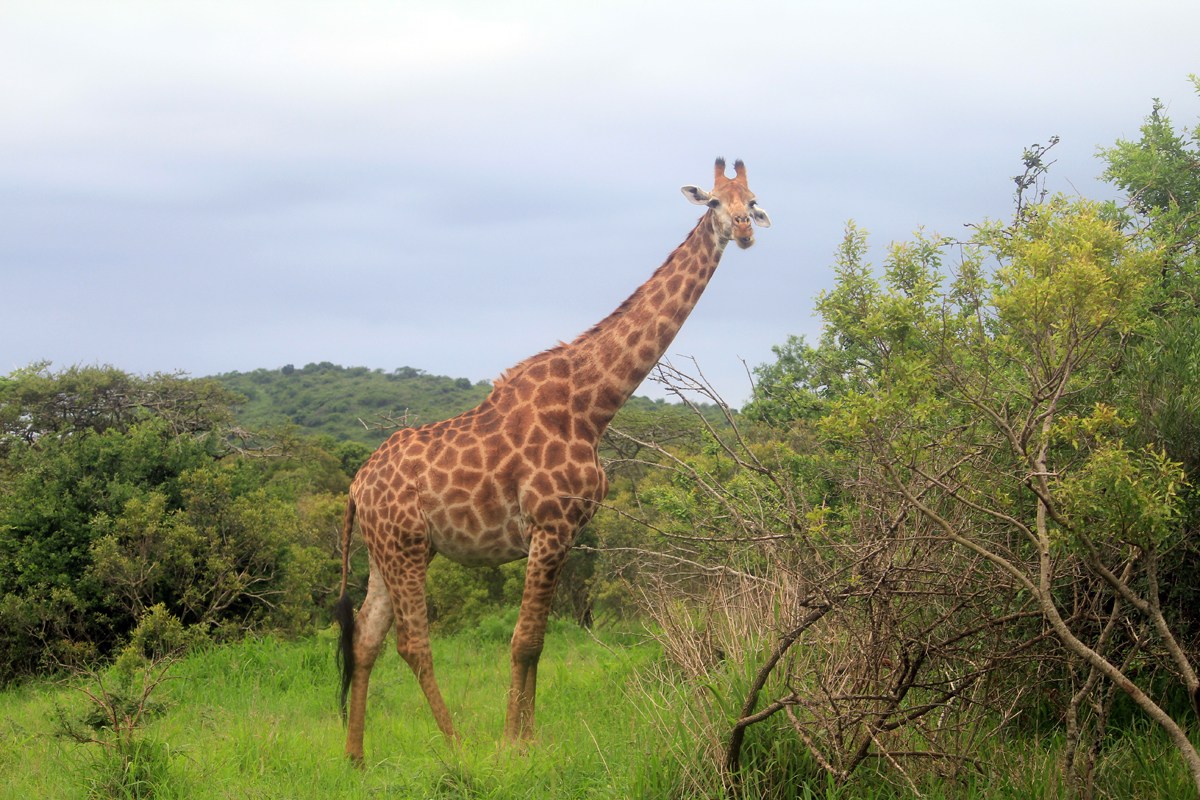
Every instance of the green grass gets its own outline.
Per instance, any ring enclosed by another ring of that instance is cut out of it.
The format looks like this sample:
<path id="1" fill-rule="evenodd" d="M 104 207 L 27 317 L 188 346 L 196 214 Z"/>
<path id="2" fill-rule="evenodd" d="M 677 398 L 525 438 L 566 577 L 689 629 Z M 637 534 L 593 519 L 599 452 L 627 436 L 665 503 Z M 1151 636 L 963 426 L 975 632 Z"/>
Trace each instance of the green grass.
<path id="1" fill-rule="evenodd" d="M 0 798 L 134 797 L 110 787 L 152 787 L 158 798 L 716 798 L 723 796 L 715 759 L 726 721 L 697 717 L 701 696 L 661 666 L 658 648 L 615 633 L 592 636 L 569 625 L 552 625 L 540 667 L 536 741 L 523 749 L 505 743 L 502 736 L 509 649 L 492 625 L 433 642 L 438 677 L 463 741 L 453 748 L 440 737 L 412 674 L 392 649 L 384 653 L 374 670 L 367 716 L 365 769 L 354 769 L 343 759 L 344 731 L 336 706 L 337 677 L 332 630 L 296 643 L 260 638 L 192 654 L 175 665 L 155 696 L 167 708 L 139 733 L 143 748 L 131 763 L 108 758 L 100 746 L 79 744 L 54 735 L 57 708 L 77 717 L 87 709 L 86 697 L 68 685 L 36 681 L 0 694 Z M 876 800 L 914 797 L 909 786 L 880 759 L 863 768 L 846 788 L 830 785 L 788 731 L 763 725 L 748 738 L 744 756 L 746 798 Z M 930 798 L 1054 798 L 1061 795 L 1057 740 L 1050 736 L 1008 740 L 988 736 L 980 757 L 987 769 L 956 780 L 940 780 L 932 770 L 911 773 L 922 796 Z M 1111 741 L 1096 781 L 1103 797 L 1194 797 L 1181 760 L 1157 732 L 1147 727 Z"/>
<path id="2" fill-rule="evenodd" d="M 366 731 L 367 769 L 355 770 L 343 759 L 344 731 L 335 701 L 337 682 L 332 631 L 297 643 L 254 639 L 192 655 L 175 666 L 155 697 L 167 701 L 169 709 L 145 728 L 140 737 L 155 744 L 166 771 L 154 796 L 201 798 L 254 797 L 472 797 L 627 797 L 654 738 L 640 727 L 625 692 L 633 670 L 656 654 L 650 647 L 604 646 L 580 630 L 561 629 L 550 634 L 539 671 L 538 738 L 524 750 L 505 744 L 502 735 L 508 660 L 508 646 L 466 635 L 434 641 L 439 678 L 462 740 L 459 748 L 449 747 L 437 730 L 409 669 L 392 650 L 381 657 L 373 673 Z M 55 707 L 81 713 L 87 701 L 77 690 L 58 685 L 33 683 L 0 695 L 0 797 L 86 797 L 104 763 L 100 746 L 79 744 L 53 736 Z"/>

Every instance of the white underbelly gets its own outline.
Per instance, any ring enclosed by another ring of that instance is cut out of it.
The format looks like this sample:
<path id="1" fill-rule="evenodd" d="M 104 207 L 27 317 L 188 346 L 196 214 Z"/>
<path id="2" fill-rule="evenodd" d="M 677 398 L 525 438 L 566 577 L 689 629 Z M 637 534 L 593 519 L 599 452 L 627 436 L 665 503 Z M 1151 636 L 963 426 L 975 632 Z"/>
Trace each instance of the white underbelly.
<path id="1" fill-rule="evenodd" d="M 527 537 L 523 536 L 520 531 L 513 532 L 497 531 L 486 532 L 477 538 L 455 531 L 431 531 L 430 539 L 435 551 L 453 562 L 472 567 L 497 566 L 526 558 L 529 552 L 529 543 Z"/>

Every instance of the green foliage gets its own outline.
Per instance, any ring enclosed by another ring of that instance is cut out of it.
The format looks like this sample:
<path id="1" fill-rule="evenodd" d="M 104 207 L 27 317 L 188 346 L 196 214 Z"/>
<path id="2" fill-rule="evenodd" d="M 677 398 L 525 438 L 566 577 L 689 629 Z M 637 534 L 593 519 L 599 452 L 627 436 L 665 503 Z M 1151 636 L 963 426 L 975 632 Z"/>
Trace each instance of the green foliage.
<path id="1" fill-rule="evenodd" d="M 902 458 L 916 453 L 985 406 L 999 403 L 1007 417 L 1016 418 L 1031 405 L 1051 399 L 1039 397 L 1042 388 L 1062 376 L 1064 397 L 1083 399 L 1119 353 L 1125 336 L 1146 317 L 1145 290 L 1157 269 L 1157 251 L 1140 249 L 1109 224 L 1096 204 L 1059 198 L 1029 208 L 1019 227 L 980 226 L 954 275 L 942 276 L 936 251 L 947 243 L 919 238 L 915 244 L 892 246 L 882 288 L 864 276 L 863 268 L 852 263 L 840 270 L 846 281 L 820 299 L 818 308 L 827 318 L 824 362 L 852 365 L 840 377 L 844 388 L 820 425 L 827 433 L 848 442 L 886 434 L 889 450 Z M 1000 266 L 989 278 L 979 268 L 987 258 L 999 259 Z M 1033 381 L 1032 395 L 1017 386 Z"/>
<path id="2" fill-rule="evenodd" d="M 247 396 L 247 402 L 238 410 L 238 420 L 244 427 L 259 428 L 291 422 L 310 434 L 324 434 L 337 441 L 353 441 L 374 447 L 383 442 L 392 431 L 386 420 L 407 418 L 410 424 L 424 424 L 449 418 L 473 408 L 485 399 L 491 388 L 488 382 L 471 383 L 468 379 L 430 375 L 421 370 L 405 367 L 389 372 L 358 367 L 347 368 L 327 362 L 306 365 L 303 369 L 257 370 L 247 373 L 232 372 L 211 377 L 229 390 Z M 358 459 L 353 450 L 336 455 L 345 465 Z"/>
<path id="3" fill-rule="evenodd" d="M 1091 539 L 1102 541 L 1109 539 L 1143 548 L 1165 549 L 1178 541 L 1184 531 L 1180 523 L 1181 506 L 1179 496 L 1186 481 L 1181 466 L 1150 446 L 1136 451 L 1126 448 L 1117 440 L 1105 438 L 1094 448 L 1082 468 L 1067 475 L 1060 486 L 1063 508 L 1071 529 L 1086 531 Z"/>
<path id="4" fill-rule="evenodd" d="M 850 221 L 833 266 L 838 279 L 835 288 L 818 297 L 818 310 L 827 320 L 819 347 L 809 347 L 803 338 L 789 337 L 785 345 L 773 348 L 778 360 L 754 369 L 757 380 L 754 395 L 743 411 L 749 419 L 781 427 L 798 420 L 816 421 L 827 412 L 828 402 L 852 392 L 868 390 L 885 370 L 897 368 L 912 370 L 917 364 L 902 365 L 896 360 L 905 352 L 923 347 L 920 330 L 932 309 L 927 305 L 939 287 L 944 239 L 920 237 L 913 243 L 894 243 L 890 246 L 882 285 L 869 262 L 863 260 L 867 250 L 867 233 Z M 973 265 L 966 262 L 954 292 L 969 291 Z M 963 297 L 964 308 L 971 302 Z"/>
<path id="5" fill-rule="evenodd" d="M 159 604 L 187 625 L 211 626 L 225 632 L 264 627 L 297 632 L 312 624 L 322 606 L 313 596 L 334 581 L 336 547 L 329 547 L 326 514 L 311 516 L 312 503 L 298 500 L 343 491 L 350 481 L 339 458 L 315 445 L 289 444 L 290 456 L 253 460 L 231 456 L 217 429 L 224 417 L 212 408 L 202 425 L 195 397 L 229 399 L 229 393 L 206 381 L 197 389 L 178 376 L 137 379 L 111 369 L 72 369 L 55 376 L 41 367 L 17 372 L 5 379 L 2 417 L 15 420 L 37 435 L 9 434 L 0 480 L 0 683 L 58 663 L 78 664 L 119 650 L 146 610 Z M 180 401 L 172 407 L 138 405 L 132 398 L 171 396 Z M 359 454 L 349 449 L 342 456 L 352 460 Z M 181 424 L 186 407 L 192 423 Z"/>
<path id="6" fill-rule="evenodd" d="M 784 426 L 795 420 L 812 420 L 820 417 L 824 410 L 825 388 L 818 377 L 820 368 L 817 362 L 820 352 L 808 345 L 803 336 L 788 335 L 786 343 L 771 347 L 777 360 L 754 367 L 755 384 L 753 396 L 741 412 L 747 419 L 771 425 Z"/>
<path id="7" fill-rule="evenodd" d="M 355 473 L 373 451 L 367 446 L 357 442 L 336 442 L 326 435 L 320 435 L 307 439 L 299 439 L 290 445 L 286 454 L 260 460 L 256 465 L 263 485 L 274 495 L 294 502 L 307 495 L 326 494 L 345 494 Z"/>
<path id="8" fill-rule="evenodd" d="M 1044 368 L 1054 368 L 1073 356 L 1073 347 L 1091 348 L 1097 336 L 1108 331 L 1126 335 L 1144 318 L 1148 305 L 1144 289 L 1154 281 L 1161 258 L 1156 247 L 1141 248 L 1112 224 L 1098 204 L 1055 197 L 1051 202 L 1033 207 L 1023 225 L 1014 231 L 994 225 L 982 227 L 975 238 L 979 245 L 993 251 L 1001 263 L 992 288 L 1000 335 L 1011 337 L 1046 361 Z"/>
<path id="9" fill-rule="evenodd" d="M 1156 97 L 1153 102 L 1152 112 L 1141 128 L 1141 138 L 1135 142 L 1120 140 L 1111 148 L 1102 150 L 1100 155 L 1108 163 L 1103 177 L 1128 193 L 1132 207 L 1140 213 L 1149 215 L 1160 214 L 1176 209 L 1185 212 L 1194 212 L 1200 203 L 1200 154 L 1195 147 L 1200 144 L 1200 126 L 1190 131 L 1176 132 L 1167 117 L 1162 114 L 1164 106 Z M 1190 80 L 1200 94 L 1200 79 L 1193 75 Z M 1188 138 L 1194 144 L 1188 149 Z"/>
<path id="10" fill-rule="evenodd" d="M 162 602 L 185 623 L 192 625 L 232 626 L 233 631 L 266 626 L 299 631 L 312 621 L 314 611 L 309 593 L 334 566 L 314 545 L 305 545 L 295 505 L 259 489 L 239 494 L 227 469 L 211 467 L 184 474 L 184 508 L 167 515 L 162 502 L 134 503 L 110 526 L 97 526 L 111 530 L 93 546 L 93 573 L 101 582 L 126 598 L 126 606 L 137 611 Z"/>
<path id="11" fill-rule="evenodd" d="M 141 616 L 135 629 L 131 632 L 128 642 L 113 665 L 114 673 L 131 679 L 139 669 L 143 670 L 167 659 L 180 657 L 188 651 L 211 641 L 208 632 L 208 625 L 203 623 L 187 626 L 167 610 L 166 604 L 160 603 L 147 609 Z"/>
<path id="12" fill-rule="evenodd" d="M 1200 430 L 1193 423 L 1200 411 L 1200 358 L 1195 343 L 1200 335 L 1200 127 L 1177 133 L 1162 112 L 1163 105 L 1155 99 L 1152 112 L 1141 129 L 1141 137 L 1136 143 L 1122 140 L 1100 154 L 1107 163 L 1105 177 L 1129 193 L 1131 207 L 1137 215 L 1137 236 L 1154 243 L 1161 255 L 1158 278 L 1150 293 L 1152 315 L 1139 333 L 1134 352 L 1127 365 L 1122 397 L 1129 399 L 1129 415 L 1140 427 L 1143 440 L 1159 444 L 1191 471 L 1200 466 Z M 1192 82 L 1200 94 L 1200 79 L 1192 75 Z"/>
<path id="13" fill-rule="evenodd" d="M 827 434 L 922 476 L 937 474 L 949 451 L 989 446 L 989 436 L 1016 446 L 1014 470 L 1029 447 L 1038 448 L 1059 481 L 1048 488 L 1061 506 L 1056 523 L 1076 526 L 1092 540 L 1158 545 L 1179 532 L 1180 497 L 1187 480 L 1177 465 L 1161 451 L 1126 443 L 1112 408 L 1089 399 L 1116 395 L 1114 366 L 1127 351 L 1131 336 L 1153 325 L 1149 307 L 1161 261 L 1161 250 L 1123 235 L 1098 205 L 1059 197 L 1028 208 L 1013 227 L 983 224 L 963 250 L 963 262 L 944 292 L 937 259 L 927 253 L 942 242 L 919 240 L 915 246 L 894 246 L 889 257 L 885 292 L 865 277 L 862 268 L 842 268 L 843 282 L 818 303 L 830 330 L 822 346 L 845 351 L 867 349 L 854 363 L 871 365 L 868 381 L 841 395 L 819 424 Z M 1017 515 L 1018 483 L 1004 491 L 991 479 L 970 475 L 962 466 L 955 479 L 956 492 L 973 503 Z M 978 266 L 991 257 L 1000 265 L 989 277 Z M 1071 443 L 1068 449 L 1056 449 L 1055 441 Z"/>
<path id="14" fill-rule="evenodd" d="M 164 514 L 179 509 L 184 503 L 182 477 L 186 472 L 211 461 L 204 444 L 189 437 L 173 437 L 162 420 L 150 419 L 134 424 L 126 434 L 111 429 L 99 434 L 87 429 L 64 437 L 45 436 L 33 447 L 24 444 L 10 454 L 9 464 L 13 477 L 7 491 L 0 495 L 0 630 L 0 681 L 34 667 L 42 657 L 70 662 L 96 648 L 103 652 L 113 646 L 127 625 L 102 582 L 91 572 L 92 547 L 100 535 L 96 522 L 120 517 L 131 502 L 135 508 L 156 492 Z"/>
<path id="15" fill-rule="evenodd" d="M 0 378 L 0 457 L 5 456 L 19 444 L 32 445 L 47 436 L 62 436 L 87 432 L 100 433 L 111 430 L 123 433 L 139 422 L 151 417 L 159 419 L 173 434 L 209 432 L 232 419 L 231 408 L 239 399 L 214 380 L 192 380 L 181 374 L 155 374 L 141 379 L 110 366 L 96 367 L 73 366 L 55 373 L 50 371 L 48 362 L 40 362 Z"/>
<path id="16" fill-rule="evenodd" d="M 55 708 L 55 735 L 79 744 L 94 746 L 85 781 L 89 797 L 149 798 L 159 796 L 169 780 L 171 749 L 163 742 L 145 735 L 145 729 L 154 719 L 166 713 L 169 705 L 155 698 L 159 686 L 168 679 L 167 673 L 172 661 L 158 659 L 141 665 L 111 670 L 107 675 L 88 670 L 81 671 L 72 687 L 87 700 L 84 707 L 72 712 L 61 706 Z"/>
<path id="17" fill-rule="evenodd" d="M 352 479 L 373 453 L 372 447 L 356 441 L 344 441 L 333 444 L 331 448 L 326 447 L 338 461 L 344 473 Z"/>
<path id="18" fill-rule="evenodd" d="M 443 558 L 435 558 L 430 565 L 427 578 L 427 601 L 429 605 L 431 626 L 436 632 L 451 633 L 477 625 L 483 618 L 497 614 L 506 608 L 519 607 L 524 586 L 525 561 L 517 561 L 497 567 L 465 567 Z"/>
<path id="19" fill-rule="evenodd" d="M 836 259 L 837 284 L 817 301 L 826 325 L 817 347 L 794 337 L 776 350 L 776 362 L 758 367 L 756 393 L 743 415 L 802 441 L 815 431 L 833 474 L 853 475 L 853 487 L 825 484 L 824 501 L 804 514 L 806 535 L 825 547 L 836 547 L 870 531 L 856 527 L 878 512 L 884 524 L 930 539 L 945 537 L 996 568 L 995 587 L 1010 585 L 1008 597 L 1035 598 L 1071 655 L 1058 670 L 1042 661 L 1039 674 L 1073 680 L 1064 696 L 1075 697 L 1065 750 L 1072 779 L 1088 782 L 1107 767 L 1096 762 L 1118 687 L 1136 683 L 1161 704 L 1137 703 L 1168 731 L 1198 781 L 1193 750 L 1182 744 L 1175 720 L 1190 718 L 1193 711 L 1163 713 L 1175 691 L 1196 700 L 1193 648 L 1179 647 L 1199 630 L 1200 492 L 1193 489 L 1200 466 L 1200 257 L 1200 127 L 1176 133 L 1157 102 L 1138 139 L 1104 151 L 1108 178 L 1131 194 L 1129 208 L 1040 194 L 1035 203 L 1023 196 L 1044 181 L 1046 147 L 1026 151 L 1026 174 L 1018 179 L 1018 210 L 1011 224 L 984 222 L 965 243 L 922 235 L 890 247 L 881 271 L 865 262 L 866 235 L 851 222 Z M 682 535 L 673 522 L 700 528 L 714 514 L 686 481 L 641 492 L 665 532 Z M 1099 659 L 1125 671 L 1120 679 L 1095 690 Z M 1181 685 L 1169 691 L 1150 680 L 1158 669 L 1174 674 Z M 1039 634 L 1018 623 L 1003 635 Z M 740 476 L 720 482 L 735 497 Z M 971 582 L 975 598 L 990 590 Z"/>
<path id="20" fill-rule="evenodd" d="M 1140 444 L 1162 450 L 1169 459 L 1180 463 L 1192 486 L 1184 488 L 1183 528 L 1193 533 L 1200 528 L 1200 492 L 1194 490 L 1200 475 L 1200 349 L 1195 344 L 1200 340 L 1200 125 L 1177 132 L 1162 113 L 1163 105 L 1156 99 L 1136 141 L 1118 141 L 1114 147 L 1100 151 L 1106 165 L 1105 177 L 1128 193 L 1132 214 L 1127 221 L 1137 235 L 1156 244 L 1161 254 L 1159 277 L 1150 291 L 1151 314 L 1138 332 L 1124 367 L 1114 402 L 1131 424 L 1130 437 Z M 1193 534 L 1179 542 L 1162 578 L 1170 601 L 1165 604 L 1194 639 L 1200 632 L 1200 545 Z M 1191 75 L 1192 84 L 1200 93 L 1200 79 Z"/>
<path id="21" fill-rule="evenodd" d="M 193 439 L 172 436 L 161 420 L 149 420 L 133 425 L 127 433 L 111 430 L 99 433 L 86 430 L 67 437 L 47 437 L 39 440 L 37 447 L 24 446 L 14 452 L 9 460 L 15 474 L 6 497 L 0 497 L 0 530 L 5 535 L 0 555 L 0 592 L 28 590 L 36 586 L 55 587 L 76 586 L 86 565 L 88 549 L 96 535 L 90 523 L 100 515 L 120 516 L 129 500 L 145 497 L 152 487 L 163 495 L 165 509 L 176 510 L 183 504 L 182 474 L 212 461 L 204 444 Z"/>

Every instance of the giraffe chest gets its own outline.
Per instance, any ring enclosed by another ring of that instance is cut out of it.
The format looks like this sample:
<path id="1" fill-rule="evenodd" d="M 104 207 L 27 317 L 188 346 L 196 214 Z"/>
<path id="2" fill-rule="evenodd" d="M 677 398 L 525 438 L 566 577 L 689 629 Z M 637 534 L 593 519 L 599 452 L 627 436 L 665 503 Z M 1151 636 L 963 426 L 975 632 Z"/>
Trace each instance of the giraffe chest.
<path id="1" fill-rule="evenodd" d="M 606 483 L 598 465 L 576 465 L 557 470 L 531 469 L 523 465 L 484 476 L 469 485 L 458 484 L 450 477 L 443 488 L 441 479 L 430 480 L 426 491 L 420 493 L 420 503 L 430 543 L 436 551 L 453 561 L 470 566 L 497 565 L 527 557 L 537 541 L 544 543 L 553 540 L 553 547 L 570 547 L 580 527 L 590 518 L 595 507 L 594 500 L 601 499 Z"/>

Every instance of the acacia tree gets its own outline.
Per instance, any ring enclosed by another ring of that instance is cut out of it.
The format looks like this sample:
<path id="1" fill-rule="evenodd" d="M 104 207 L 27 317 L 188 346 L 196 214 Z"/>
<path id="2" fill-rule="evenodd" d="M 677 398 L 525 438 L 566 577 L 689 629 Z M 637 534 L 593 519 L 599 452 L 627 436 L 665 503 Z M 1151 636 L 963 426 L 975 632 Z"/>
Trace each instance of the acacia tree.
<path id="1" fill-rule="evenodd" d="M 826 348 L 841 357 L 838 366 L 844 387 L 819 424 L 889 497 L 895 514 L 919 517 L 936 527 L 945 541 L 983 558 L 1027 593 L 1066 650 L 1081 663 L 1084 677 L 1068 706 L 1068 736 L 1073 746 L 1081 741 L 1080 711 L 1097 706 L 1091 696 L 1101 678 L 1111 681 L 1168 733 L 1200 788 L 1200 758 L 1180 724 L 1138 684 L 1138 663 L 1153 658 L 1181 680 L 1194 699 L 1198 685 L 1195 670 L 1163 614 L 1158 578 L 1163 556 L 1187 536 L 1181 517 L 1185 472 L 1159 448 L 1139 445 L 1132 423 L 1111 405 L 1131 342 L 1146 328 L 1162 261 L 1162 250 L 1121 232 L 1116 213 L 1097 204 L 1060 198 L 1024 206 L 1012 225 L 982 224 L 968 243 L 925 237 L 890 248 L 882 285 L 863 261 L 866 236 L 851 226 L 841 251 L 837 285 L 817 306 L 827 322 Z M 943 271 L 946 251 L 958 249 L 957 265 Z"/>

